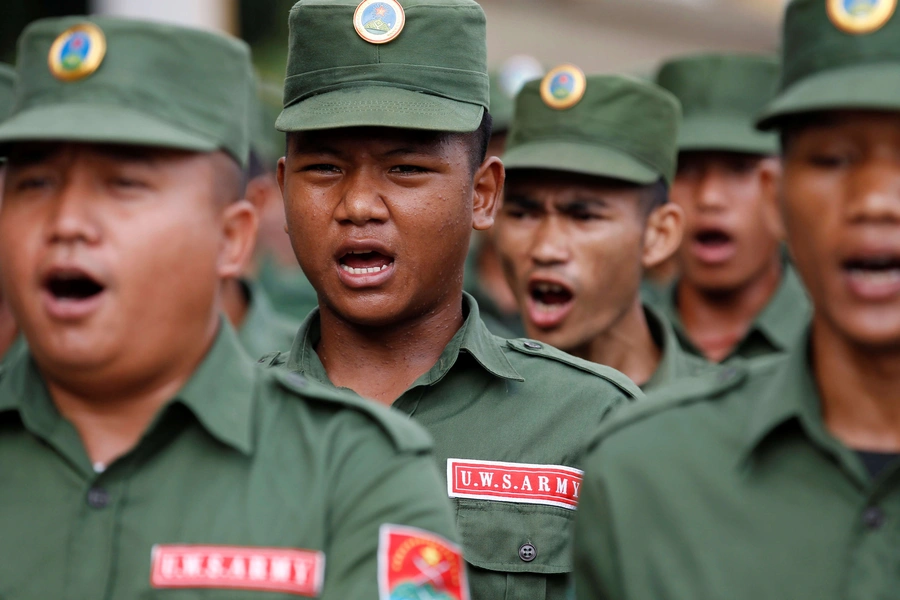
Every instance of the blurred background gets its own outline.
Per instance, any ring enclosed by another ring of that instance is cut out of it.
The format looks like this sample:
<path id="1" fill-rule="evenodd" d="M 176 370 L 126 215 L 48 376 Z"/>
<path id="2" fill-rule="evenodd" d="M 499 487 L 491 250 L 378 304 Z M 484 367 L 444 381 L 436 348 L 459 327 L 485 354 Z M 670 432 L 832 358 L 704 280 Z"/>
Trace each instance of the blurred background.
<path id="1" fill-rule="evenodd" d="M 779 20 L 785 0 L 481 0 L 488 19 L 488 49 L 491 66 L 498 66 L 512 55 L 531 54 L 548 66 L 564 62 L 575 62 L 588 72 L 612 71 L 649 74 L 662 57 L 704 49 L 747 51 L 774 51 L 777 44 Z M 258 69 L 266 83 L 280 85 L 286 52 L 287 16 L 292 0 L 0 0 L 0 61 L 13 62 L 15 41 L 25 24 L 40 17 L 91 12 L 150 18 L 224 30 L 244 38 L 255 50 Z"/>

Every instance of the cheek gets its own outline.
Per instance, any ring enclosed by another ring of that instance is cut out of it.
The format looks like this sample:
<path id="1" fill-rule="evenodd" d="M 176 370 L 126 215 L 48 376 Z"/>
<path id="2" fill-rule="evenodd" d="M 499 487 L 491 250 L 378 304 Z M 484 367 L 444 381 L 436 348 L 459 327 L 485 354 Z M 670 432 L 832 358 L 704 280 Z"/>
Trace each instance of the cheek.
<path id="1" fill-rule="evenodd" d="M 642 272 L 641 259 L 643 243 L 642 232 L 621 223 L 610 223 L 600 231 L 589 234 L 581 233 L 574 233 L 570 235 L 573 251 L 584 279 L 582 283 L 586 291 L 591 295 L 602 299 L 609 295 L 615 296 L 628 295 L 638 287 Z"/>

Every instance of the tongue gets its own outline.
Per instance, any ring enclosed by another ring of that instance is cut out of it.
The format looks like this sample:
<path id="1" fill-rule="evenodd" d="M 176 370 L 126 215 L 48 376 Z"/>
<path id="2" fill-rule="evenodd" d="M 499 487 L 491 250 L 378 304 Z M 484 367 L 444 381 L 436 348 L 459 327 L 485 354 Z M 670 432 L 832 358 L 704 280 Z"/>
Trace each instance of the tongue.
<path id="1" fill-rule="evenodd" d="M 388 257 L 376 252 L 361 254 L 349 254 L 344 256 L 341 262 L 351 268 L 380 268 L 390 264 L 392 261 Z"/>

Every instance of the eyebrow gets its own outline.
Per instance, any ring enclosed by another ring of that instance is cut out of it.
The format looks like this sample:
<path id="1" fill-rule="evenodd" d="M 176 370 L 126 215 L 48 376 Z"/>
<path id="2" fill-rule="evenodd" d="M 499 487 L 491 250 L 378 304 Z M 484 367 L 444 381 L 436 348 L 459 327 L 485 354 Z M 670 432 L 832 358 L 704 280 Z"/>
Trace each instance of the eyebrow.
<path id="1" fill-rule="evenodd" d="M 510 194 L 505 197 L 503 201 L 503 205 L 515 205 L 520 208 L 530 210 L 539 210 L 543 208 L 544 204 L 536 199 L 527 196 L 523 194 Z"/>

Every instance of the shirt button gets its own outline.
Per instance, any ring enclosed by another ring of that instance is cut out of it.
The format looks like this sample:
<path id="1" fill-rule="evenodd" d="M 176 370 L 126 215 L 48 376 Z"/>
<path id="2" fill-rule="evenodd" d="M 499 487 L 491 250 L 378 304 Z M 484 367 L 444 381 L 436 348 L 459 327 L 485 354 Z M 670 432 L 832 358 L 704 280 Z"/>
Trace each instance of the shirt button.
<path id="1" fill-rule="evenodd" d="M 521 560 L 525 562 L 529 562 L 533 561 L 536 557 L 536 550 L 534 546 L 530 544 L 525 544 L 520 547 L 519 552 L 519 556 Z"/>
<path id="2" fill-rule="evenodd" d="M 871 530 L 878 530 L 884 523 L 885 517 L 882 509 L 876 506 L 873 506 L 866 509 L 863 516 L 863 520 L 866 527 Z"/>
<path id="3" fill-rule="evenodd" d="M 96 509 L 101 509 L 106 507 L 109 502 L 109 493 L 103 488 L 96 487 L 89 490 L 87 496 L 87 501 L 89 506 Z"/>
<path id="4" fill-rule="evenodd" d="M 542 349 L 542 345 L 538 343 L 529 341 L 522 344 L 526 348 L 534 350 L 540 350 Z"/>

